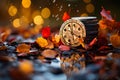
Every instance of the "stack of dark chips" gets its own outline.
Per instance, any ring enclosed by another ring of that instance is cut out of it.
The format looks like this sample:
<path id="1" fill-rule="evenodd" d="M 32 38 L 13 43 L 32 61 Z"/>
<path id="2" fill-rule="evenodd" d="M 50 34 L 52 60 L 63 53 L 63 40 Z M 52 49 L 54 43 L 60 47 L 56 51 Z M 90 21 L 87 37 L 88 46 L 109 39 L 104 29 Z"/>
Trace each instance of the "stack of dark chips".
<path id="1" fill-rule="evenodd" d="M 98 21 L 96 17 L 74 17 L 71 19 L 77 19 L 81 21 L 81 23 L 82 21 L 85 26 L 86 32 L 85 44 L 86 42 L 87 44 L 91 42 L 96 36 L 97 38 L 98 32 Z"/>

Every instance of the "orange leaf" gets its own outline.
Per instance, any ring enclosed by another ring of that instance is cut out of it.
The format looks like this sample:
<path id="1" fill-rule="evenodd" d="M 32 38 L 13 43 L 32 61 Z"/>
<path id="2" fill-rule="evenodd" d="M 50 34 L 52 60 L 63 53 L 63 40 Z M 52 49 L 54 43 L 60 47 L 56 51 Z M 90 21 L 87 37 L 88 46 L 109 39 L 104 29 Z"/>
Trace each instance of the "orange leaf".
<path id="1" fill-rule="evenodd" d="M 43 37 L 39 37 L 36 39 L 36 43 L 41 47 L 46 47 L 48 45 L 48 41 L 44 38 Z"/>
<path id="2" fill-rule="evenodd" d="M 29 53 L 31 46 L 23 43 L 24 44 L 19 44 L 17 47 L 16 51 L 20 53 Z"/>
<path id="3" fill-rule="evenodd" d="M 62 18 L 64 22 L 65 21 L 69 19 L 70 19 L 70 17 L 68 13 L 66 12 L 65 11 Z"/>

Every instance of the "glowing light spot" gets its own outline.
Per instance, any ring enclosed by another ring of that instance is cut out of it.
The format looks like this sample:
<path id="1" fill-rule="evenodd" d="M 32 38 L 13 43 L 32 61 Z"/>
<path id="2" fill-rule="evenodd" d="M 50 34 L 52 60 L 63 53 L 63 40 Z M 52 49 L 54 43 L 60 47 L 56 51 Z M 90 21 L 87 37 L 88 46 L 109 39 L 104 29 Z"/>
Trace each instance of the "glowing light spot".
<path id="1" fill-rule="evenodd" d="M 20 19 L 20 25 L 24 27 L 27 27 L 29 23 L 28 18 L 27 18 L 24 16 L 23 15 Z"/>
<path id="2" fill-rule="evenodd" d="M 28 61 L 29 60 L 25 60 L 19 63 L 19 70 L 26 74 L 29 74 L 33 72 L 33 66 L 32 62 Z"/>
<path id="3" fill-rule="evenodd" d="M 87 13 L 83 13 L 82 15 L 81 13 L 81 17 L 85 17 L 89 15 Z"/>
<path id="4" fill-rule="evenodd" d="M 90 13 L 94 12 L 95 8 L 93 4 L 88 4 L 86 7 L 87 12 Z"/>
<path id="5" fill-rule="evenodd" d="M 92 2 L 90 1 L 92 0 L 83 0 L 83 2 L 88 3 Z"/>
<path id="6" fill-rule="evenodd" d="M 43 10 L 42 8 L 41 15 L 44 19 L 45 18 L 49 18 L 49 17 L 51 14 L 50 10 L 48 9 L 50 8 L 44 8 Z"/>
<path id="7" fill-rule="evenodd" d="M 44 22 L 43 18 L 39 15 L 38 15 L 34 17 L 34 23 L 37 25 L 42 25 Z"/>
<path id="8" fill-rule="evenodd" d="M 20 18 L 19 20 L 18 18 L 13 21 L 13 26 L 16 28 L 20 27 Z"/>
<path id="9" fill-rule="evenodd" d="M 22 0 L 22 6 L 25 8 L 29 8 L 31 4 L 31 0 Z"/>
<path id="10" fill-rule="evenodd" d="M 11 5 L 8 10 L 9 15 L 11 16 L 15 16 L 17 12 L 17 8 L 15 6 Z"/>

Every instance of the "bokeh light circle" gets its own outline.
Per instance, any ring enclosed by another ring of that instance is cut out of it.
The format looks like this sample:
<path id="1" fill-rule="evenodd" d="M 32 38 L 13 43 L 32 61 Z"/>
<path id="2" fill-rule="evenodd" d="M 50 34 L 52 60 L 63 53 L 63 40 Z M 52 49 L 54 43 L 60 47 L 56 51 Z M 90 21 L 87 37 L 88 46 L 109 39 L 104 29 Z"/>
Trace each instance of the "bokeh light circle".
<path id="1" fill-rule="evenodd" d="M 86 9 L 88 13 L 90 13 L 94 12 L 95 8 L 93 4 L 89 3 L 91 4 L 86 5 Z"/>
<path id="2" fill-rule="evenodd" d="M 21 19 L 17 18 L 13 20 L 13 26 L 16 28 L 20 27 L 20 20 Z"/>
<path id="3" fill-rule="evenodd" d="M 25 8 L 29 8 L 31 4 L 31 0 L 22 0 L 22 6 Z"/>
<path id="4" fill-rule="evenodd" d="M 34 17 L 34 23 L 37 25 L 42 25 L 44 22 L 43 18 L 41 17 L 43 16 L 38 15 Z"/>
<path id="5" fill-rule="evenodd" d="M 15 16 L 17 12 L 17 8 L 15 6 L 11 5 L 8 10 L 9 15 L 11 16 Z"/>
<path id="6" fill-rule="evenodd" d="M 43 8 L 41 12 L 41 16 L 44 18 L 49 18 L 51 14 L 50 9 L 48 8 Z"/>

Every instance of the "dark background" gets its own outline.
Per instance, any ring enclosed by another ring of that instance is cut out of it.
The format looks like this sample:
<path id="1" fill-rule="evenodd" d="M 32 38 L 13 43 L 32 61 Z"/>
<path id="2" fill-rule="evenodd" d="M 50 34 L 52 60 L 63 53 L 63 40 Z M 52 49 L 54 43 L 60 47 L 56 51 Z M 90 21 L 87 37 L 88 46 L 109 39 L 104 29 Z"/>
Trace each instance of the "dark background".
<path id="1" fill-rule="evenodd" d="M 36 10 L 40 10 L 40 12 L 43 8 L 47 7 L 51 10 L 51 14 L 50 18 L 49 18 L 49 22 L 47 22 L 48 20 L 45 20 L 46 22 L 46 25 L 52 25 L 56 26 L 57 25 L 61 25 L 62 21 L 62 17 L 64 12 L 67 11 L 70 15 L 72 17 L 78 17 L 83 13 L 87 13 L 89 17 L 90 16 L 95 16 L 99 18 L 97 19 L 101 19 L 100 13 L 101 9 L 101 7 L 103 7 L 107 10 L 110 10 L 113 17 L 118 21 L 120 21 L 120 0 L 90 0 L 92 1 L 88 3 L 86 3 L 82 0 L 30 0 L 32 1 L 31 8 L 32 12 L 34 12 Z M 0 26 L 7 25 L 9 25 L 11 22 L 11 18 L 13 19 L 17 17 L 20 17 L 21 0 L 0 0 Z M 9 16 L 8 11 L 8 9 L 11 4 L 15 5 L 17 7 L 18 11 L 17 15 L 13 17 Z M 87 12 L 85 7 L 86 7 L 87 4 L 89 4 L 89 3 L 93 4 L 95 8 L 94 12 L 90 13 Z M 61 6 L 62 10 L 60 12 L 59 10 Z"/>

